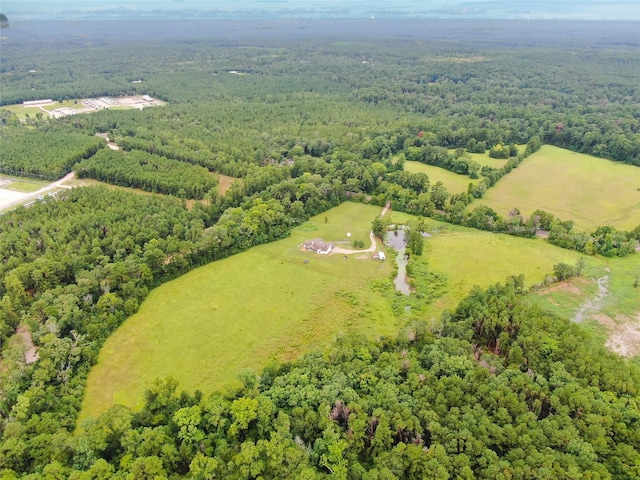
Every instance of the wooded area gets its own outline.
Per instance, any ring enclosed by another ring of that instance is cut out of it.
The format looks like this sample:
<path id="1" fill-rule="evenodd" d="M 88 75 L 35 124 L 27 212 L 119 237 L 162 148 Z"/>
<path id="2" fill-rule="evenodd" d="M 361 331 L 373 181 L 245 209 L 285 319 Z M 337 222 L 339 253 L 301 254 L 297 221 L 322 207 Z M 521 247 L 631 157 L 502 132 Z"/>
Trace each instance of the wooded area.
<path id="1" fill-rule="evenodd" d="M 484 291 L 476 290 L 434 328 L 418 321 L 388 339 L 343 338 L 327 352 L 314 352 L 290 364 L 269 366 L 262 372 L 243 375 L 244 388 L 227 394 L 182 393 L 171 379 L 160 380 L 147 394 L 144 407 L 135 413 L 118 406 L 74 432 L 87 375 L 105 339 L 130 315 L 136 312 L 150 289 L 193 268 L 288 235 L 292 227 L 347 200 L 393 205 L 393 209 L 485 230 L 532 238 L 539 229 L 550 230 L 549 242 L 591 255 L 633 256 L 640 227 L 625 233 L 604 225 L 591 233 L 574 232 L 571 219 L 558 219 L 541 210 L 521 212 L 515 207 L 506 219 L 488 207 L 466 208 L 545 143 L 640 166 L 640 99 L 636 45 L 575 46 L 569 55 L 562 45 L 515 46 L 492 42 L 419 41 L 400 37 L 356 41 L 263 39 L 232 42 L 154 38 L 140 45 L 114 39 L 88 47 L 75 40 L 17 43 L 9 32 L 1 65 L 3 105 L 41 98 L 65 99 L 139 93 L 161 98 L 169 105 L 141 110 L 110 110 L 58 119 L 40 117 L 21 125 L 12 113 L 0 109 L 1 172 L 53 179 L 75 169 L 79 175 L 168 195 L 141 195 L 98 187 L 76 188 L 0 216 L 0 429 L 0 473 L 8 478 L 287 478 L 532 478 L 637 478 L 640 474 L 640 373 L 637 362 L 623 360 L 605 350 L 600 340 L 581 327 L 528 306 L 518 276 Z M 470 177 L 468 191 L 452 195 L 440 181 L 432 184 L 426 174 L 403 171 L 406 159 L 433 165 Z M 10 341 L 19 325 L 27 326 L 40 358 L 27 364 L 23 344 Z M 509 161 L 501 167 L 480 166 L 468 154 L 488 151 Z M 217 174 L 240 178 L 224 196 L 216 194 Z M 107 133 L 123 150 L 109 150 L 95 133 Z M 187 206 L 183 198 L 207 200 Z"/>

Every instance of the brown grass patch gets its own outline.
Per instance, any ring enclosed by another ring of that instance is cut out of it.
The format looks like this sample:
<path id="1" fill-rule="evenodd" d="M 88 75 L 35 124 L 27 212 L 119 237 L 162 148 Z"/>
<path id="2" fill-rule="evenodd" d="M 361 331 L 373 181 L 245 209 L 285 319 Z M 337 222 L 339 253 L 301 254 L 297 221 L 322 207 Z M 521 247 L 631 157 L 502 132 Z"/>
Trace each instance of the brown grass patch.
<path id="1" fill-rule="evenodd" d="M 230 189 L 234 182 L 238 181 L 240 182 L 243 180 L 236 178 L 220 174 L 218 174 L 219 181 L 218 184 L 218 194 L 223 195 Z"/>
<path id="2" fill-rule="evenodd" d="M 539 293 L 542 295 L 546 295 L 555 292 L 560 291 L 564 291 L 573 294 L 578 295 L 582 295 L 583 291 L 575 284 L 585 284 L 589 282 L 583 278 L 578 278 L 568 281 L 560 282 L 549 287 L 540 290 Z"/>

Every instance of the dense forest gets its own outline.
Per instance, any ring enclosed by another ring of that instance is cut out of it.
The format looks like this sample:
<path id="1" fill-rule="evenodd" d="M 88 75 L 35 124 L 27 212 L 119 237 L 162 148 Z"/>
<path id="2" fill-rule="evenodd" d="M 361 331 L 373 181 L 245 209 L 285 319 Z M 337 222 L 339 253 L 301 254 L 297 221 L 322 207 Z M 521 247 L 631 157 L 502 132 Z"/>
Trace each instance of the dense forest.
<path id="1" fill-rule="evenodd" d="M 540 229 L 549 230 L 549 242 L 592 255 L 617 256 L 634 255 L 640 227 L 625 233 L 604 225 L 591 233 L 574 232 L 571 219 L 559 219 L 541 210 L 500 216 L 489 207 L 466 208 L 545 143 L 640 166 L 640 96 L 636 44 L 620 42 L 616 36 L 566 44 L 560 31 L 552 31 L 536 44 L 515 45 L 505 31 L 477 43 L 465 33 L 447 33 L 448 37 L 367 36 L 356 39 L 250 37 L 208 38 L 196 27 L 191 38 L 172 41 L 163 34 L 134 43 L 97 34 L 94 38 L 42 31 L 24 39 L 14 24 L 4 41 L 0 66 L 3 105 L 41 98 L 68 99 L 140 92 L 164 99 L 169 105 L 141 110 L 109 110 L 57 119 L 42 115 L 21 124 L 11 111 L 0 109 L 0 172 L 54 180 L 74 169 L 79 175 L 168 195 L 143 195 L 97 187 L 73 189 L 0 215 L 0 473 L 7 478 L 318 478 L 637 478 L 640 474 L 640 372 L 636 364 L 614 356 L 588 331 L 528 305 L 518 276 L 485 290 L 474 290 L 455 310 L 444 312 L 437 327 L 414 321 L 392 338 L 371 340 L 347 336 L 328 350 L 242 376 L 243 388 L 228 394 L 183 392 L 172 379 L 162 379 L 147 393 L 144 408 L 134 412 L 119 406 L 75 429 L 87 375 L 108 335 L 138 308 L 151 289 L 195 267 L 287 236 L 292 227 L 347 200 L 391 205 L 397 210 L 485 230 L 531 237 Z M 454 194 L 426 175 L 404 171 L 406 160 L 435 165 L 470 178 L 468 191 Z M 13 340 L 18 327 L 27 327 L 38 350 L 38 361 L 27 363 L 23 346 Z M 503 167 L 480 166 L 469 154 L 488 152 L 492 157 L 509 159 Z M 226 195 L 217 194 L 217 173 L 238 178 Z M 109 150 L 95 133 L 106 133 L 122 150 Z"/>

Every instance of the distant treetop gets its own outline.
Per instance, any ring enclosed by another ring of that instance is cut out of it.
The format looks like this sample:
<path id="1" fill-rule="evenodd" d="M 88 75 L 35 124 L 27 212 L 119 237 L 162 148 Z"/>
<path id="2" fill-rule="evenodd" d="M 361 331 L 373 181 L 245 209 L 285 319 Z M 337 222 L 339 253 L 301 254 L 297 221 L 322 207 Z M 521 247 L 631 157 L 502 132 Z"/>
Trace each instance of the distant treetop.
<path id="1" fill-rule="evenodd" d="M 0 28 L 8 28 L 9 26 L 9 24 L 8 19 L 6 15 L 2 13 L 0 13 Z"/>

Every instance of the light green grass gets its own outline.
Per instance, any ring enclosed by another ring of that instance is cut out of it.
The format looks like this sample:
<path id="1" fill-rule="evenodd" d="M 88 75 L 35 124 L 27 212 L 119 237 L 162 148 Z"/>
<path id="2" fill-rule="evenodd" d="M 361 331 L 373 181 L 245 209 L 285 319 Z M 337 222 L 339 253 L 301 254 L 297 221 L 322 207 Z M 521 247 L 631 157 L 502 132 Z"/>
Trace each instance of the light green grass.
<path id="1" fill-rule="evenodd" d="M 318 237 L 333 241 L 346 241 L 346 233 L 351 231 L 353 239 L 367 239 L 371 221 L 381 210 L 377 207 L 346 203 L 298 227 L 288 239 L 253 248 L 248 251 L 197 269 L 154 290 L 142 305 L 139 312 L 127 320 L 107 341 L 100 353 L 98 362 L 89 375 L 81 418 L 97 415 L 116 402 L 139 408 L 145 391 L 157 377 L 173 376 L 179 381 L 181 389 L 211 391 L 237 385 L 237 375 L 246 367 L 259 371 L 270 359 L 287 360 L 316 347 L 325 345 L 343 332 L 358 331 L 373 336 L 393 334 L 399 326 L 387 300 L 372 288 L 372 282 L 388 278 L 392 270 L 392 263 L 374 261 L 365 253 L 366 259 L 357 259 L 357 253 L 344 260 L 342 255 L 323 256 L 303 251 L 298 246 L 306 240 Z"/>
<path id="2" fill-rule="evenodd" d="M 622 258 L 584 257 L 586 261 L 582 277 L 573 279 L 560 285 L 557 284 L 542 290 L 534 298 L 536 303 L 544 308 L 561 314 L 568 318 L 572 318 L 579 307 L 587 300 L 598 292 L 595 280 L 605 276 L 609 278 L 607 286 L 609 293 L 603 300 L 601 307 L 598 311 L 612 319 L 623 318 L 640 318 L 640 287 L 634 287 L 636 278 L 640 279 L 640 263 L 638 255 L 632 255 Z"/>
<path id="3" fill-rule="evenodd" d="M 24 181 L 15 181 L 5 187 L 7 190 L 11 190 L 21 192 L 29 193 L 37 191 L 47 184 L 46 182 L 38 182 Z"/>
<path id="4" fill-rule="evenodd" d="M 61 108 L 67 108 L 80 110 L 86 108 L 82 103 L 81 100 L 66 100 L 61 102 L 55 100 L 54 104 L 50 105 L 43 106 L 43 108 L 50 111 Z"/>
<path id="5" fill-rule="evenodd" d="M 431 186 L 440 180 L 451 194 L 456 194 L 466 192 L 468 188 L 469 183 L 478 183 L 478 179 L 474 180 L 465 175 L 457 174 L 436 166 L 428 165 L 419 162 L 407 161 L 404 165 L 405 170 L 411 173 L 425 173 L 429 178 Z"/>
<path id="6" fill-rule="evenodd" d="M 579 253 L 554 246 L 541 239 L 527 239 L 475 230 L 429 219 L 423 219 L 425 230 L 434 235 L 424 239 L 424 251 L 422 257 L 414 258 L 413 261 L 427 264 L 426 270 L 444 275 L 447 281 L 444 295 L 431 303 L 426 304 L 415 301 L 406 301 L 418 314 L 421 319 L 437 321 L 444 310 L 453 308 L 465 297 L 475 285 L 485 288 L 495 283 L 503 283 L 508 276 L 524 274 L 526 287 L 542 282 L 547 274 L 552 275 L 553 265 L 560 263 L 575 264 L 581 256 Z M 415 220 L 414 216 L 400 212 L 391 212 L 391 221 L 398 224 L 409 223 Z M 602 264 L 602 259 L 588 259 L 590 263 Z M 414 276 L 417 283 L 425 280 Z"/>
<path id="7" fill-rule="evenodd" d="M 303 251 L 299 247 L 306 240 L 318 237 L 348 246 L 351 241 L 361 239 L 367 243 L 372 219 L 379 214 L 379 207 L 346 203 L 312 219 L 294 230 L 290 238 L 259 247 L 195 270 L 152 291 L 138 313 L 126 321 L 107 341 L 89 377 L 80 418 L 98 415 L 116 402 L 140 408 L 144 392 L 157 377 L 173 376 L 180 382 L 180 389 L 210 391 L 238 386 L 237 376 L 245 367 L 259 371 L 271 360 L 288 360 L 317 347 L 322 347 L 344 332 L 357 331 L 371 336 L 392 335 L 412 317 L 437 322 L 443 310 L 453 308 L 476 285 L 486 287 L 511 275 L 525 274 L 527 286 L 540 282 L 553 271 L 553 265 L 560 262 L 575 264 L 581 255 L 549 244 L 541 239 L 525 239 L 474 230 L 426 219 L 426 229 L 435 235 L 425 239 L 424 253 L 419 262 L 446 278 L 445 294 L 433 302 L 394 294 L 390 279 L 394 263 L 370 261 L 370 254 L 353 254 L 343 261 L 343 255 L 322 256 Z M 634 312 L 634 290 L 628 285 L 638 269 L 637 258 L 623 259 L 587 259 L 587 278 L 595 277 L 607 267 L 611 272 L 612 307 Z M 390 218 L 396 223 L 406 223 L 416 217 L 393 211 Z"/>
<path id="8" fill-rule="evenodd" d="M 612 335 L 611 344 L 615 351 L 628 355 L 636 355 L 636 359 L 640 359 L 640 346 L 637 341 L 637 333 L 640 329 L 640 286 L 636 286 L 636 279 L 640 280 L 640 263 L 636 254 L 622 258 L 587 257 L 586 263 L 582 277 L 572 279 L 567 282 L 553 285 L 529 296 L 529 300 L 535 305 L 569 319 L 573 319 L 578 311 L 585 303 L 594 299 L 599 291 L 596 280 L 603 277 L 608 277 L 607 289 L 608 293 L 597 307 L 583 312 L 583 326 L 600 338 L 604 345 Z"/>
<path id="9" fill-rule="evenodd" d="M 551 213 L 563 220 L 574 220 L 576 229 L 592 231 L 599 226 L 610 225 L 620 229 L 632 229 L 640 223 L 640 168 L 634 166 L 614 162 L 550 146 L 543 146 L 540 150 L 523 161 L 520 166 L 504 177 L 492 188 L 487 191 L 484 197 L 473 202 L 468 209 L 472 209 L 480 205 L 488 205 L 505 218 L 513 207 L 519 208 L 524 215 L 528 215 L 539 208 Z"/>
<path id="10" fill-rule="evenodd" d="M 483 288 L 495 283 L 502 282 L 510 275 L 525 274 L 525 285 L 529 286 L 543 281 L 546 275 L 553 273 L 553 265 L 562 262 L 575 265 L 581 254 L 550 245 L 541 239 L 524 239 L 511 236 L 455 227 L 425 240 L 424 257 L 434 271 L 444 273 L 447 278 L 447 292 L 443 297 L 433 304 L 430 311 L 437 316 L 443 309 L 454 308 L 461 299 L 467 296 L 473 286 L 478 285 Z"/>
<path id="11" fill-rule="evenodd" d="M 483 166 L 487 166 L 495 168 L 501 168 L 507 163 L 508 159 L 497 159 L 489 157 L 488 152 L 486 153 L 468 153 L 469 156 L 476 162 Z"/>
<path id="12" fill-rule="evenodd" d="M 0 174 L 0 179 L 5 180 L 11 181 L 11 183 L 5 186 L 6 189 L 28 193 L 36 191 L 49 184 L 49 182 L 29 178 L 13 176 L 8 175 Z"/>
<path id="13" fill-rule="evenodd" d="M 0 107 L 13 113 L 17 116 L 20 121 L 26 121 L 26 115 L 35 120 L 37 113 L 41 113 L 45 116 L 51 116 L 49 114 L 38 107 L 25 107 L 20 104 L 14 105 L 7 105 Z"/>

